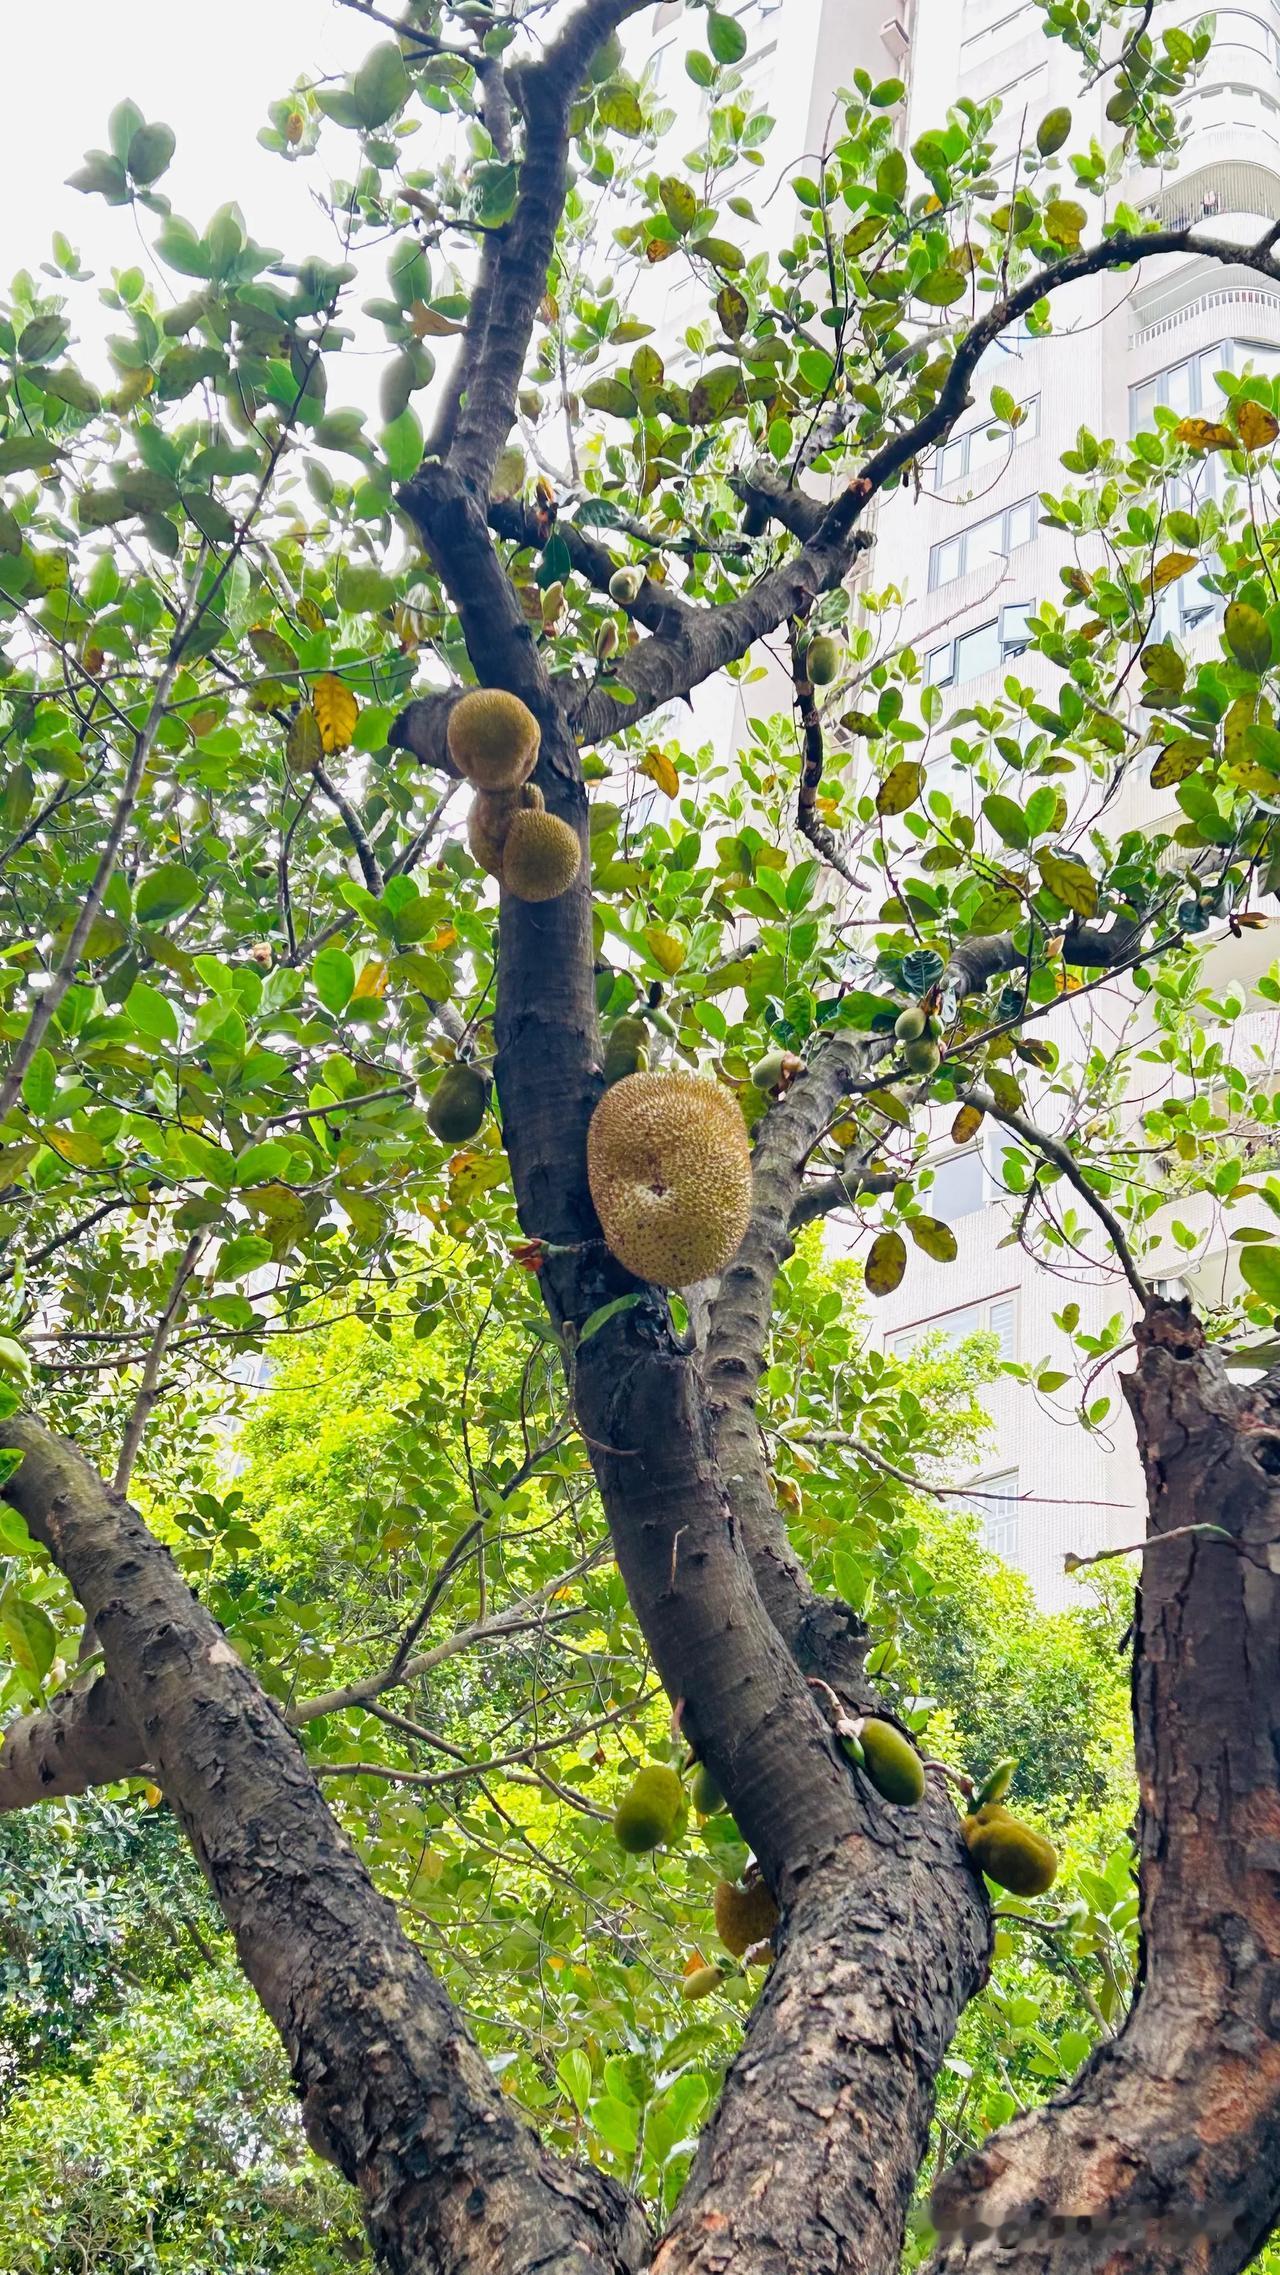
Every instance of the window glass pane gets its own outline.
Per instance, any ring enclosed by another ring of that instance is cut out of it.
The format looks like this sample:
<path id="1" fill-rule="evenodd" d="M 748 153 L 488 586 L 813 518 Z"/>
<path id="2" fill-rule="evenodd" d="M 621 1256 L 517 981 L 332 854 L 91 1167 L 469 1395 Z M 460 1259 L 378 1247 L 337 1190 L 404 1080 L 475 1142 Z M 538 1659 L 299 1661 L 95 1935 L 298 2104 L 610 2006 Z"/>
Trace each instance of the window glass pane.
<path id="1" fill-rule="evenodd" d="M 966 468 L 966 441 L 962 438 L 947 444 L 938 454 L 937 467 L 937 478 L 940 484 L 946 485 L 962 477 Z"/>
<path id="2" fill-rule="evenodd" d="M 1001 657 L 1000 641 L 997 624 L 992 621 L 959 638 L 956 643 L 956 678 L 962 681 L 998 667 Z"/>
<path id="3" fill-rule="evenodd" d="M 924 673 L 926 685 L 948 685 L 953 677 L 954 656 L 952 643 L 948 642 L 928 652 L 925 658 Z"/>
<path id="4" fill-rule="evenodd" d="M 969 438 L 969 471 L 973 472 L 1003 460 L 1008 450 L 1009 440 L 1007 432 L 1002 430 L 991 430 L 984 425 L 971 430 Z"/>
<path id="5" fill-rule="evenodd" d="M 968 532 L 965 549 L 965 568 L 967 574 L 1003 559 L 1006 548 L 1005 539 L 1005 515 L 999 514 L 987 518 L 978 523 Z"/>
<path id="6" fill-rule="evenodd" d="M 1011 552 L 1034 539 L 1037 527 L 1035 502 L 1029 499 L 1020 502 L 1008 511 L 1007 550 Z"/>
<path id="7" fill-rule="evenodd" d="M 1012 1297 L 998 1299 L 991 1304 L 987 1324 L 997 1339 L 1001 1359 L 1013 1359 L 1015 1352 L 1016 1300 Z"/>
<path id="8" fill-rule="evenodd" d="M 1131 389 L 1131 433 L 1135 435 L 1151 429 L 1153 425 L 1153 412 L 1159 397 L 1159 382 L 1155 378 Z"/>
<path id="9" fill-rule="evenodd" d="M 948 1156 L 934 1165 L 934 1177 L 927 1205 L 932 1214 L 949 1224 L 980 1209 L 986 1200 L 986 1185 L 980 1148 L 972 1146 Z"/>
<path id="10" fill-rule="evenodd" d="M 992 1553 L 1008 1561 L 1014 1557 L 1017 1547 L 1019 1472 L 1013 1469 L 981 1481 L 981 1492 L 975 1492 L 969 1504 L 979 1519 L 984 1546 Z"/>
<path id="11" fill-rule="evenodd" d="M 1189 414 L 1193 408 L 1190 365 L 1184 363 L 1175 367 L 1167 373 L 1164 399 L 1170 408 L 1180 416 Z"/>
<path id="12" fill-rule="evenodd" d="M 1007 658 L 1022 651 L 1029 642 L 1028 618 L 1032 615 L 1034 603 L 1010 603 L 1002 611 L 1000 631 L 1002 658 Z"/>
<path id="13" fill-rule="evenodd" d="M 964 555 L 964 539 L 957 536 L 934 547 L 931 554 L 931 565 L 930 584 L 935 589 L 952 581 L 961 574 Z"/>

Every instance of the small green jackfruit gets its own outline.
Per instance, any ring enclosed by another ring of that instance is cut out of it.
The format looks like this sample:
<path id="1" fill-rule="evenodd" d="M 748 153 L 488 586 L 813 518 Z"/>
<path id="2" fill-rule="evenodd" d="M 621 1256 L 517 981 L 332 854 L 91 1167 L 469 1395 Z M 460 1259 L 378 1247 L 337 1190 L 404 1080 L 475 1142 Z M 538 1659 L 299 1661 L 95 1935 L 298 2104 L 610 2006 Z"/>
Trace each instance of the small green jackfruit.
<path id="1" fill-rule="evenodd" d="M 772 1935 L 780 1915 L 771 1893 L 761 1877 L 753 1874 L 743 1883 L 717 1882 L 713 1898 L 716 1929 L 722 1944 L 735 1957 L 740 1958 L 753 1947 L 767 1942 Z"/>
<path id="2" fill-rule="evenodd" d="M 708 1995 L 720 1986 L 724 1978 L 723 1971 L 717 1966 L 707 1965 L 692 1970 L 683 1977 L 680 1988 L 680 1997 L 686 2001 L 695 2001 Z"/>
<path id="3" fill-rule="evenodd" d="M 647 1067 L 649 1029 L 645 1019 L 629 1014 L 619 1018 L 610 1030 L 605 1042 L 603 1065 L 606 1083 L 611 1084 Z"/>
<path id="4" fill-rule="evenodd" d="M 535 717 L 520 699 L 501 689 L 476 688 L 463 695 L 449 712 L 446 733 L 449 755 L 459 774 L 484 791 L 514 790 L 532 774 L 538 753 L 541 730 Z"/>
<path id="5" fill-rule="evenodd" d="M 915 1006 L 909 1006 L 900 1013 L 895 1023 L 894 1033 L 897 1040 L 904 1043 L 920 1040 L 926 1034 L 926 1018 L 924 1013 Z"/>
<path id="6" fill-rule="evenodd" d="M 479 1069 L 469 1063 L 455 1062 L 446 1068 L 436 1086 L 426 1110 L 427 1125 L 441 1142 L 452 1144 L 465 1143 L 477 1134 L 483 1122 L 490 1088 L 488 1077 Z"/>
<path id="7" fill-rule="evenodd" d="M 841 662 L 841 645 L 835 638 L 824 634 L 813 639 L 806 650 L 805 667 L 810 683 L 815 686 L 824 686 L 832 683 L 839 674 Z"/>
<path id="8" fill-rule="evenodd" d="M 925 1789 L 924 1769 L 919 1754 L 906 1736 L 891 1724 L 876 1718 L 869 1718 L 863 1722 L 859 1737 L 863 1752 L 866 1775 L 883 1797 L 901 1806 L 917 1806 L 923 1798 Z"/>
<path id="9" fill-rule="evenodd" d="M 581 846 L 576 832 L 560 817 L 541 811 L 523 809 L 516 814 L 507 833 L 502 860 L 502 884 L 518 899 L 537 903 L 560 897 L 575 879 L 581 864 Z"/>
<path id="10" fill-rule="evenodd" d="M 669 1840 L 678 1829 L 685 1810 L 684 1790 L 679 1776 L 674 1769 L 662 1764 L 647 1764 L 638 1771 L 616 1807 L 614 1818 L 614 1833 L 619 1845 L 629 1853 L 642 1853 L 657 1848 Z"/>
<path id="11" fill-rule="evenodd" d="M 647 571 L 637 566 L 625 566 L 620 568 L 610 577 L 608 589 L 610 597 L 624 606 L 631 606 L 638 597 L 645 581 Z"/>
<path id="12" fill-rule="evenodd" d="M 904 1060 L 910 1071 L 919 1076 L 929 1076 L 936 1073 L 941 1063 L 941 1054 L 936 1043 L 927 1036 L 919 1040 L 904 1045 L 903 1054 Z"/>
<path id="13" fill-rule="evenodd" d="M 705 1765 L 698 1764 L 694 1773 L 691 1790 L 693 1805 L 699 1816 L 708 1817 L 725 1809 L 725 1798 L 718 1785 Z"/>
<path id="14" fill-rule="evenodd" d="M 1018 1896 L 1031 1897 L 1046 1893 L 1057 1877 L 1058 1857 L 1050 1841 L 1013 1817 L 1000 1803 L 987 1803 L 961 1821 L 961 1832 L 973 1860 L 990 1879 Z"/>

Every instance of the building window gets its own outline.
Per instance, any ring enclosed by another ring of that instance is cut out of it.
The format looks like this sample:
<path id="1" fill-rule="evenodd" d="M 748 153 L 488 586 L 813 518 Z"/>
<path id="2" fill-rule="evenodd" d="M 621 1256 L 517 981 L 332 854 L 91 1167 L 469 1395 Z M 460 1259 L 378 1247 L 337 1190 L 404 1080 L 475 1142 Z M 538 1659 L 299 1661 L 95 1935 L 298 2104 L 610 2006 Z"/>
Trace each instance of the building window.
<path id="1" fill-rule="evenodd" d="M 932 1214 L 949 1225 L 981 1209 L 987 1200 L 985 1167 L 981 1146 L 972 1144 L 941 1159 L 933 1165 L 933 1181 L 928 1194 L 928 1204 Z"/>
<path id="2" fill-rule="evenodd" d="M 989 1552 L 1009 1563 L 1017 1559 L 1019 1471 L 1015 1468 L 982 1479 L 965 1502 L 980 1522 L 983 1545 Z"/>
<path id="3" fill-rule="evenodd" d="M 890 1337 L 889 1344 L 890 1355 L 899 1360 L 906 1358 L 924 1338 L 940 1333 L 949 1345 L 958 1345 L 974 1334 L 988 1332 L 995 1336 L 1001 1361 L 1014 1358 L 1016 1343 L 1016 1297 L 1011 1294 L 956 1308 L 916 1323 Z"/>
<path id="4" fill-rule="evenodd" d="M 1247 366 L 1272 378 L 1280 371 L 1280 349 L 1267 344 L 1227 339 L 1156 373 L 1130 390 L 1130 433 L 1135 436 L 1152 428 L 1155 407 L 1167 407 L 1178 418 L 1189 416 L 1219 417 L 1223 407 L 1223 397 L 1215 376 L 1221 370 L 1241 373 Z"/>
<path id="5" fill-rule="evenodd" d="M 1029 497 L 996 512 L 930 549 L 929 587 L 936 590 L 962 576 L 1001 561 L 1035 538 L 1038 523 L 1036 498 Z"/>
<path id="6" fill-rule="evenodd" d="M 1010 603 L 1002 610 L 1000 616 L 927 652 L 923 661 L 926 684 L 942 686 L 959 684 L 994 669 L 1024 651 L 1029 642 L 1028 620 L 1033 610 L 1034 603 Z"/>
<path id="7" fill-rule="evenodd" d="M 1003 462 L 1012 443 L 1015 448 L 1039 435 L 1040 398 L 1036 395 L 1023 405 L 1024 416 L 1020 424 L 1012 430 L 1004 427 L 989 428 L 985 423 L 971 427 L 962 434 L 951 438 L 937 453 L 934 470 L 938 486 L 947 486 L 963 478 L 979 475 Z"/>

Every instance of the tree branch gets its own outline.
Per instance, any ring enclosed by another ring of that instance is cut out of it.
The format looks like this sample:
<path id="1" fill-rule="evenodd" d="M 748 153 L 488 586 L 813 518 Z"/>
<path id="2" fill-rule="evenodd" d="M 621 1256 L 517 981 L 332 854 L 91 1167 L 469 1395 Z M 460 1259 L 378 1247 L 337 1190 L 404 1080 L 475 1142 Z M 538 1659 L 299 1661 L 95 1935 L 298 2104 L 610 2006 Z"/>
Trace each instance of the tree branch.
<path id="1" fill-rule="evenodd" d="M 1235 2275 L 1258 2251 L 1280 2212 L 1280 1908 L 1277 1904 L 1277 1685 L 1274 1640 L 1280 1615 L 1276 1544 L 1280 1536 L 1280 1380 L 1275 1373 L 1245 1391 L 1234 1388 L 1187 1306 L 1156 1300 L 1136 1330 L 1140 1363 L 1125 1384 L 1147 1475 L 1150 1537 L 1164 1543 L 1160 1556 L 1145 1556 L 1135 1626 L 1134 1700 L 1140 1801 L 1140 1951 L 1135 2004 L 1117 2040 L 1100 2048 L 1065 2094 L 998 2131 L 941 2182 L 934 2199 L 942 2275 L 985 2275 L 1015 2258 L 1020 2275 L 1065 2275 L 1084 2266 L 1168 2271 L 1193 2264 L 1205 2275 Z M 1210 1517 L 1231 1537 L 1206 1540 L 1198 1527 Z"/>
<path id="2" fill-rule="evenodd" d="M 495 2265 L 525 2275 L 616 2275 L 639 2266 L 646 2252 L 643 2224 L 624 2192 L 600 2176 L 558 2164 L 519 2121 L 446 1997 L 335 1824 L 288 1727 L 138 1517 L 70 1448 L 25 1416 L 0 1425 L 0 1438 L 24 1457 L 4 1491 L 66 1575 L 102 1640 L 109 1669 L 236 1938 L 239 1960 L 286 2045 L 301 2095 L 308 2138 L 361 2190 L 374 2247 L 393 2275 L 491 2275 Z"/>
<path id="3" fill-rule="evenodd" d="M 1003 1107 L 985 1085 L 971 1085 L 965 1094 L 972 1104 L 1011 1131 L 1029 1150 L 1052 1162 L 1104 1228 L 1140 1307 L 1145 1311 L 1151 1300 L 1152 1291 L 1138 1270 L 1122 1227 L 1112 1209 L 1087 1179 L 1066 1142 L 1045 1131 L 1020 1112 Z"/>

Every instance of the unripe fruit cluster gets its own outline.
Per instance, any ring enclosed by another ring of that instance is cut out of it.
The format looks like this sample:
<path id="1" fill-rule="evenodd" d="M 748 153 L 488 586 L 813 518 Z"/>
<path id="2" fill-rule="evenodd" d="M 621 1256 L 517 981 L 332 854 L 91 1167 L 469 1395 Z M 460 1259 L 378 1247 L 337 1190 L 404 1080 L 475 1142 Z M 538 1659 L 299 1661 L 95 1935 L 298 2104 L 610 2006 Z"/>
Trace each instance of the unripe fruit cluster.
<path id="1" fill-rule="evenodd" d="M 575 879 L 582 861 L 578 834 L 563 820 L 546 812 L 541 792 L 528 781 L 538 758 L 540 732 L 536 718 L 518 698 L 502 690 L 476 689 L 461 697 L 449 713 L 447 740 L 450 757 L 459 773 L 476 787 L 477 795 L 468 818 L 468 840 L 475 860 L 517 898 L 536 903 L 560 897 Z"/>

